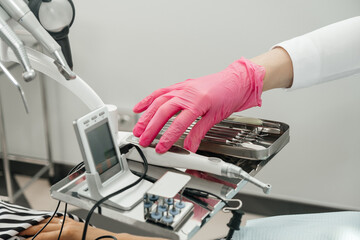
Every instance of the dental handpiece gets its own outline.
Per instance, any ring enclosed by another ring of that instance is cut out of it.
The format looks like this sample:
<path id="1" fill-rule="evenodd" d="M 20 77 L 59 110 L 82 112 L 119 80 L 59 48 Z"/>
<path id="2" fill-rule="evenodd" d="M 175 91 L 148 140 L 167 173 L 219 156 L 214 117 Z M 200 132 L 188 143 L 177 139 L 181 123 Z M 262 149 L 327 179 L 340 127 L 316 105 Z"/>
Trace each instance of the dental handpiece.
<path id="1" fill-rule="evenodd" d="M 0 5 L 12 18 L 18 22 L 28 31 L 44 46 L 47 51 L 55 57 L 54 63 L 58 68 L 59 72 L 68 80 L 75 79 L 76 75 L 71 69 L 68 65 L 62 52 L 60 46 L 49 34 L 41 25 L 38 21 L 35 16 L 30 9 L 23 0 L 0 0 Z"/>
<path id="2" fill-rule="evenodd" d="M 26 113 L 30 113 L 29 112 L 28 106 L 24 91 L 23 90 L 21 86 L 16 80 L 13 76 L 4 65 L 0 62 L 0 68 L 5 74 L 5 75 L 10 81 L 18 90 L 22 99 L 25 109 Z"/>
<path id="3" fill-rule="evenodd" d="M 25 48 L 24 44 L 22 42 L 13 31 L 6 22 L 10 17 L 1 7 L 0 9 L 0 37 L 13 51 L 18 59 L 24 70 L 23 75 L 22 73 L 23 79 L 27 82 L 28 82 L 34 79 L 36 75 L 35 71 L 34 70 L 31 66 Z"/>
<path id="4" fill-rule="evenodd" d="M 156 153 L 153 145 L 146 147 L 142 147 L 139 145 L 138 138 L 134 137 L 131 133 L 127 133 L 119 132 L 117 136 L 121 138 L 120 145 L 131 143 L 140 147 L 147 159 L 149 164 L 166 167 L 181 168 L 196 170 L 231 178 L 241 178 L 261 188 L 264 193 L 268 194 L 271 188 L 271 184 L 266 184 L 248 174 L 248 173 L 241 168 L 232 164 L 225 162 L 219 158 L 213 157 L 207 157 L 193 153 L 180 147 L 173 146 L 167 153 L 161 154 Z M 132 150 L 127 154 L 127 158 L 135 161 L 142 162 L 141 158 L 137 152 Z"/>

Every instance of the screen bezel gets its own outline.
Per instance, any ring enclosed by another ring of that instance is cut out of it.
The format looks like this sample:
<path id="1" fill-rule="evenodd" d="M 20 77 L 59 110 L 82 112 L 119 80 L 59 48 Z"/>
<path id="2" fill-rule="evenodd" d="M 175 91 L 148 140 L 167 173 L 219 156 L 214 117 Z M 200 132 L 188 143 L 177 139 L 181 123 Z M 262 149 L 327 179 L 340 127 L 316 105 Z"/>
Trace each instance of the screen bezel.
<path id="1" fill-rule="evenodd" d="M 89 114 L 81 118 L 74 122 L 74 124 L 78 140 L 85 164 L 85 168 L 88 173 L 98 174 L 100 178 L 101 184 L 103 184 L 111 178 L 117 175 L 121 174 L 125 171 L 123 162 L 120 155 L 119 149 L 116 144 L 116 140 L 114 137 L 110 122 L 108 118 L 109 114 L 106 108 L 101 108 L 96 111 Z M 98 127 L 103 124 L 107 124 L 114 147 L 116 152 L 116 156 L 119 162 L 104 172 L 100 174 L 96 169 L 95 162 L 93 158 L 86 132 L 94 129 Z M 93 119 L 96 115 L 96 120 Z"/>

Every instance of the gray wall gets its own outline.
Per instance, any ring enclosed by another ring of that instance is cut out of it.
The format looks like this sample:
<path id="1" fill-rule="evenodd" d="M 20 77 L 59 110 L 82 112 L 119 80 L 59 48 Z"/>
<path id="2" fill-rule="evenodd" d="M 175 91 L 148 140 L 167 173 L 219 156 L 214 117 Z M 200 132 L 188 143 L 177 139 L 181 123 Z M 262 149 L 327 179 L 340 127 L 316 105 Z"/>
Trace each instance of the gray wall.
<path id="1" fill-rule="evenodd" d="M 284 0 L 268 1 L 216 1 L 212 0 L 190 1 L 162 1 L 76 0 L 76 20 L 70 35 L 76 72 L 95 90 L 106 103 L 112 103 L 128 112 L 135 103 L 155 89 L 181 81 L 220 71 L 233 61 L 243 56 L 250 58 L 268 50 L 272 45 L 334 22 L 355 16 L 360 14 L 360 2 L 356 0 L 288 1 Z M 360 190 L 358 186 L 360 163 L 359 155 L 360 113 L 359 77 L 357 76 L 296 91 L 274 90 L 263 94 L 263 107 L 246 111 L 240 114 L 286 122 L 291 126 L 291 141 L 257 177 L 273 184 L 273 191 L 270 197 L 280 198 L 360 210 Z M 41 128 L 38 82 L 23 84 L 30 99 L 32 114 L 25 116 L 21 103 L 14 90 L 1 78 L 1 96 L 5 105 L 7 130 L 10 152 L 41 157 L 45 156 L 43 132 Z M 56 162 L 75 163 L 80 161 L 81 157 L 72 126 L 72 121 L 87 112 L 86 106 L 70 93 L 52 81 L 46 81 L 51 116 L 52 142 Z M 261 194 L 258 189 L 249 186 L 243 191 L 254 194 Z"/>

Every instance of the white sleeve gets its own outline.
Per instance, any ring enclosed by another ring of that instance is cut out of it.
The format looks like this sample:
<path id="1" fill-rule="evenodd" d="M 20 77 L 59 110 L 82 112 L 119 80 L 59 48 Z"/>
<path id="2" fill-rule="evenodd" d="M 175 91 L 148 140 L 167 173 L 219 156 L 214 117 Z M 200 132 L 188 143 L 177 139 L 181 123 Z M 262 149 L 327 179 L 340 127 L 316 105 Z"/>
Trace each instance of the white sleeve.
<path id="1" fill-rule="evenodd" d="M 335 23 L 306 34 L 275 45 L 284 48 L 290 56 L 293 64 L 293 84 L 291 89 L 296 89 L 306 87 L 324 82 L 333 80 L 359 73 L 360 73 L 360 16 Z"/>

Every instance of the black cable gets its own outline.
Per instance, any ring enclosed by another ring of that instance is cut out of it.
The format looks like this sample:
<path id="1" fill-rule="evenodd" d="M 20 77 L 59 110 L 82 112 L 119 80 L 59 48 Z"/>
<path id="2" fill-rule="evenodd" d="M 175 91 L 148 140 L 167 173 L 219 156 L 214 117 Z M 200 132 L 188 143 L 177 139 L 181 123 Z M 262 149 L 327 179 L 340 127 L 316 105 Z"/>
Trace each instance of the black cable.
<path id="1" fill-rule="evenodd" d="M 53 214 L 45 225 L 33 236 L 31 240 L 34 240 L 46 227 L 52 220 L 57 212 L 60 205 L 61 201 L 59 201 L 57 206 Z"/>
<path id="2" fill-rule="evenodd" d="M 68 205 L 66 202 L 65 205 L 64 210 L 62 223 L 58 237 L 58 240 L 60 240 L 61 235 L 63 230 L 66 218 L 67 211 L 67 207 Z M 75 166 L 68 172 L 67 176 L 68 176 L 74 172 L 78 170 L 82 167 L 83 167 L 84 163 L 85 162 L 81 162 Z M 60 200 L 59 203 L 61 202 Z"/>
<path id="3" fill-rule="evenodd" d="M 197 191 L 208 194 L 209 195 L 211 195 L 223 202 L 228 208 L 229 206 L 229 205 L 227 201 L 219 196 L 215 194 L 204 190 L 192 188 L 186 188 L 186 189 L 194 191 Z"/>
<path id="4" fill-rule="evenodd" d="M 131 188 L 141 182 L 145 177 L 147 173 L 148 169 L 148 162 L 145 156 L 139 147 L 135 145 L 131 144 L 129 144 L 130 146 L 135 147 L 142 159 L 144 164 L 144 171 L 141 177 L 131 184 L 111 194 L 110 194 L 96 202 L 90 210 L 86 218 L 82 236 L 82 240 L 85 240 L 86 238 L 87 231 L 90 220 L 91 217 L 95 210 L 99 205 L 103 203 L 110 198 L 123 192 Z"/>
<path id="5" fill-rule="evenodd" d="M 105 236 L 101 236 L 95 239 L 96 240 L 98 240 L 106 238 L 110 238 L 116 240 L 117 240 L 117 238 L 113 236 L 109 235 L 103 235 Z"/>
<path id="6" fill-rule="evenodd" d="M 227 236 L 225 240 L 231 240 L 233 235 L 235 231 L 234 229 L 230 229 Z"/>
<path id="7" fill-rule="evenodd" d="M 185 189 L 184 192 L 184 194 L 190 195 L 202 198 L 208 198 L 209 196 L 209 194 L 201 191 L 201 190 Z"/>
<path id="8" fill-rule="evenodd" d="M 244 214 L 244 212 L 240 210 L 233 210 L 231 211 L 233 215 L 232 217 L 227 225 L 229 228 L 228 235 L 227 233 L 226 240 L 231 240 L 233 235 L 235 231 L 236 229 L 236 231 L 240 230 L 240 226 L 242 218 L 242 217 Z"/>
<path id="9" fill-rule="evenodd" d="M 143 178 L 146 180 L 152 183 L 154 183 L 159 179 L 150 176 L 148 175 L 147 175 Z M 134 170 L 130 169 L 131 172 L 135 175 L 139 177 L 143 176 L 141 175 L 143 174 Z"/>
<path id="10" fill-rule="evenodd" d="M 63 229 L 65 222 L 67 211 L 67 203 L 65 203 L 65 207 L 64 212 L 62 223 L 58 237 L 58 240 L 60 240 L 60 239 Z"/>
<path id="11" fill-rule="evenodd" d="M 210 204 L 209 204 L 205 201 L 199 198 L 198 196 L 190 194 L 185 190 L 184 190 L 182 194 L 183 196 L 184 197 L 196 204 L 209 211 L 212 211 Z"/>
<path id="12" fill-rule="evenodd" d="M 46 227 L 52 220 L 57 212 L 61 203 L 61 201 L 58 201 L 58 204 L 53 214 L 45 225 L 33 236 L 31 240 L 35 239 Z M 58 238 L 58 240 L 60 239 L 64 225 L 67 212 L 67 204 L 66 202 L 65 207 L 63 219 L 62 225 L 60 231 Z M 82 167 L 83 163 L 83 161 L 72 168 L 67 175 L 67 176 L 76 171 L 81 167 Z"/>
<path id="13" fill-rule="evenodd" d="M 56 214 L 58 210 L 61 203 L 59 200 L 56 208 L 53 214 L 44 226 L 30 239 L 33 240 L 48 226 L 48 225 L 52 220 Z M 62 225 L 60 229 L 60 234 L 59 232 L 58 240 L 60 239 L 63 229 L 67 212 L 67 204 L 66 202 L 64 212 Z M 82 162 L 72 168 L 67 175 L 68 176 L 82 167 L 84 163 Z"/>
<path id="14" fill-rule="evenodd" d="M 235 230 L 240 230 L 240 225 L 242 217 L 244 213 L 240 210 L 232 210 L 233 217 L 232 217 L 227 225 L 229 228 L 228 235 L 227 233 L 226 240 L 231 240 Z M 193 190 L 198 190 L 198 191 L 206 193 L 215 197 L 222 201 L 228 208 L 229 206 L 229 204 L 222 198 L 213 193 L 202 190 L 190 188 L 188 188 L 186 189 Z"/>
<path id="15" fill-rule="evenodd" d="M 84 162 L 81 162 L 75 166 L 71 169 L 67 175 L 68 176 L 74 172 L 78 170 L 84 166 Z"/>

